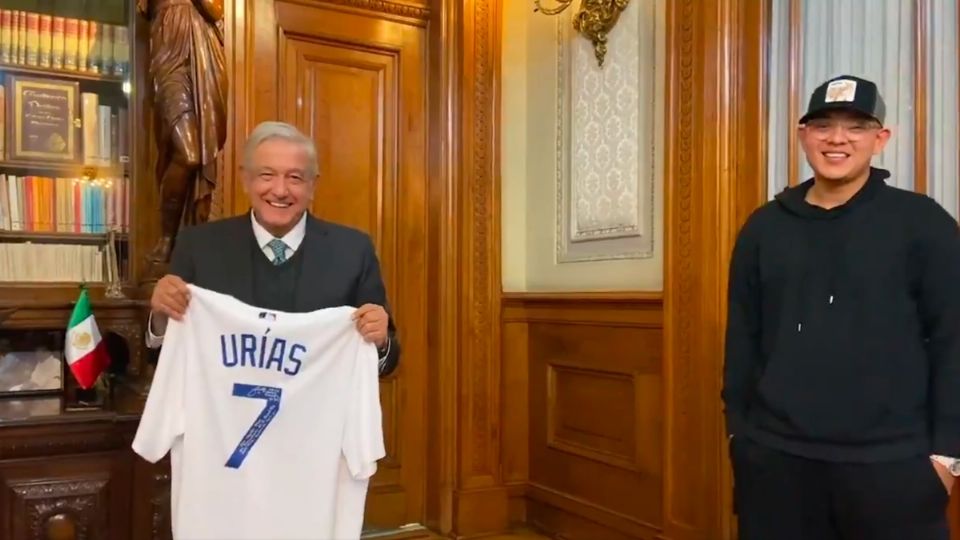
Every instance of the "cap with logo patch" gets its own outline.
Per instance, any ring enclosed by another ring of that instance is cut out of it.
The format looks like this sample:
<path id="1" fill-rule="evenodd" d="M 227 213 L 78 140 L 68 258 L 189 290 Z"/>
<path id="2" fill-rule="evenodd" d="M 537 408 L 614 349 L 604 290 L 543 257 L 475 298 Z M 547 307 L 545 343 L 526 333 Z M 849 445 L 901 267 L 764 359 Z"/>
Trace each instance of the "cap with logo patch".
<path id="1" fill-rule="evenodd" d="M 876 84 L 871 81 L 853 76 L 843 75 L 828 80 L 816 88 L 811 95 L 806 114 L 800 119 L 799 123 L 804 124 L 809 120 L 831 110 L 844 110 L 856 112 L 874 119 L 883 124 L 885 117 L 885 104 Z"/>

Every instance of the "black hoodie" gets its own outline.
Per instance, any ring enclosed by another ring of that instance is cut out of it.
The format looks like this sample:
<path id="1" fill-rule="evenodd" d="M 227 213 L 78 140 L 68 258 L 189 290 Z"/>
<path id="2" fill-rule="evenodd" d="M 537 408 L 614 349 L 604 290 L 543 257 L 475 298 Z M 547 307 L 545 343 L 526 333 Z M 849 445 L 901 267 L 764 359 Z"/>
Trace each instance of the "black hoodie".
<path id="1" fill-rule="evenodd" d="M 865 186 L 844 205 L 827 211 L 804 201 L 812 180 L 784 191 L 749 217 L 737 240 L 731 263 L 723 395 L 729 432 L 797 455 L 835 461 L 871 462 L 932 454 L 960 457 L 960 238 L 956 221 L 931 198 L 886 185 L 887 171 L 873 168 Z"/>

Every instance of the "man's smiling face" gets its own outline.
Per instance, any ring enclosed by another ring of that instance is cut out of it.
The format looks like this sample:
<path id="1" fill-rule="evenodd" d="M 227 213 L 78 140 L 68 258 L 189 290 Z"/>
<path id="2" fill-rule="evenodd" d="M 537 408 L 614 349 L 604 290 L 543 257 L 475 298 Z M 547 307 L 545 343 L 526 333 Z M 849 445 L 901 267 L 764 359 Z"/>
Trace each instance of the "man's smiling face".
<path id="1" fill-rule="evenodd" d="M 273 138 L 263 142 L 254 151 L 250 168 L 244 171 L 244 186 L 258 222 L 276 237 L 281 237 L 294 226 L 312 201 L 315 181 L 309 170 L 309 159 L 306 151 L 300 144 L 280 138 Z"/>
<path id="2" fill-rule="evenodd" d="M 856 180 L 868 171 L 872 157 L 882 151 L 890 136 L 890 131 L 882 126 L 875 120 L 850 111 L 836 110 L 808 120 L 806 124 L 799 127 L 799 139 L 807 158 L 808 162 L 819 178 L 841 182 Z"/>

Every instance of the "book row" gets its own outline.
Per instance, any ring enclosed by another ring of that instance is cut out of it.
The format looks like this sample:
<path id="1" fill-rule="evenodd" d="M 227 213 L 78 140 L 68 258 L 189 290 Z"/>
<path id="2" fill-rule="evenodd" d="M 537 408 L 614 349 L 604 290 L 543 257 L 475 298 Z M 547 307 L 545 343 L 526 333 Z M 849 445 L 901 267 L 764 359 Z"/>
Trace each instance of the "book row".
<path id="1" fill-rule="evenodd" d="M 130 53 L 128 27 L 89 20 L 0 8 L 0 63 L 40 67 L 119 76 L 129 73 Z"/>
<path id="2" fill-rule="evenodd" d="M 39 233 L 82 233 L 101 234 L 112 230 L 123 233 L 129 231 L 129 210 L 130 182 L 128 178 L 119 178 L 91 180 L 72 178 L 57 178 L 33 176 L 0 175 L 0 230 Z"/>
<path id="3" fill-rule="evenodd" d="M 11 282 L 102 282 L 108 274 L 106 270 L 106 252 L 103 246 L 95 245 L 46 244 L 24 243 L 0 243 L 0 281 Z"/>

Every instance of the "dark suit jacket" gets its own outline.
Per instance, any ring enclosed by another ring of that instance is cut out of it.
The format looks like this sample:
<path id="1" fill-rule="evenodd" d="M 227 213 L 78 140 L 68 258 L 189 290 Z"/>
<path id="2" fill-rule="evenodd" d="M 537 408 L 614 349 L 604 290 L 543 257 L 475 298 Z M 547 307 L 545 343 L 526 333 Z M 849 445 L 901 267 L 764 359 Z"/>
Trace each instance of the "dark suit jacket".
<path id="1" fill-rule="evenodd" d="M 383 306 L 390 315 L 388 328 L 390 347 L 381 376 L 391 373 L 398 364 L 400 347 L 373 243 L 368 235 L 358 230 L 320 220 L 308 214 L 304 239 L 301 248 L 305 248 L 297 287 L 295 311 L 302 312 L 347 305 L 357 307 L 369 303 Z M 234 297 L 253 306 L 253 270 L 251 266 L 250 243 L 253 236 L 250 213 L 184 228 L 179 233 L 171 256 L 170 271 L 188 283 Z"/>

